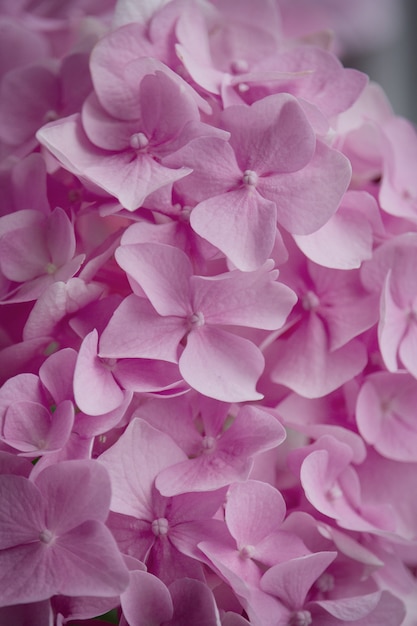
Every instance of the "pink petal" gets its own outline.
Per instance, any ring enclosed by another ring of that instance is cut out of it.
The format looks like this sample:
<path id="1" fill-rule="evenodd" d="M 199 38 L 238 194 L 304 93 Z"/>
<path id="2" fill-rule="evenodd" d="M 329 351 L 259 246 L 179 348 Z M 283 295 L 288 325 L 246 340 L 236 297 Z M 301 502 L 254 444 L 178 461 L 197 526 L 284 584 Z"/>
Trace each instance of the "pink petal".
<path id="1" fill-rule="evenodd" d="M 205 449 L 200 441 L 201 450 L 198 456 L 166 469 L 161 472 L 156 481 L 157 487 L 164 496 L 171 496 L 188 491 L 210 491 L 230 484 L 236 481 L 246 480 L 253 464 L 253 456 L 262 451 L 279 445 L 285 437 L 285 430 L 274 417 L 259 409 L 249 406 L 244 406 L 239 412 L 237 417 L 229 428 L 211 441 L 213 448 Z M 205 428 L 206 436 L 209 430 Z"/>
<path id="2" fill-rule="evenodd" d="M 173 316 L 160 317 L 148 301 L 135 295 L 131 295 L 124 299 L 113 315 L 108 325 L 105 329 L 100 339 L 99 356 L 103 358 L 143 358 L 158 359 L 177 363 L 177 348 L 186 331 L 184 320 Z"/>
<path id="3" fill-rule="evenodd" d="M 189 459 L 161 471 L 157 478 L 156 483 L 158 490 L 165 496 L 169 497 L 188 492 L 212 491 L 228 485 L 234 481 L 246 479 L 252 466 L 252 460 L 241 457 L 235 458 L 220 451 L 209 454 L 202 454 L 196 458 Z"/>
<path id="4" fill-rule="evenodd" d="M 302 109 L 296 99 L 287 94 L 277 94 L 261 99 L 249 107 L 244 106 L 228 107 L 222 114 L 221 125 L 231 133 L 231 143 L 235 150 L 237 160 L 242 170 L 253 170 L 260 176 L 278 172 L 284 174 L 296 172 L 307 165 L 313 156 L 315 148 L 315 138 L 314 133 Z"/>
<path id="5" fill-rule="evenodd" d="M 250 271 L 258 269 L 270 256 L 274 245 L 276 222 L 276 207 L 272 202 L 261 197 L 254 189 L 245 188 L 232 191 L 222 195 L 213 197 L 202 202 L 195 207 L 191 213 L 190 223 L 193 229 L 200 235 L 222 251 L 233 263 L 237 268 L 243 271 Z"/>
<path id="6" fill-rule="evenodd" d="M 54 580 L 54 574 L 47 565 L 45 555 L 45 544 L 38 540 L 39 532 L 36 537 L 34 535 L 29 543 L 0 551 L 0 584 L 2 591 L 0 602 L 0 606 L 5 606 L 42 601 L 50 598 L 54 593 L 58 593 L 59 589 Z M 19 576 L 10 576 L 12 571 L 19 572 Z"/>
<path id="7" fill-rule="evenodd" d="M 133 134 L 141 130 L 140 112 L 138 108 L 136 119 L 128 120 L 121 120 L 119 115 L 116 117 L 111 116 L 102 106 L 96 95 L 93 91 L 83 104 L 81 116 L 83 129 L 91 143 L 98 148 L 111 151 L 122 151 L 128 149 L 130 144 L 130 139 Z"/>
<path id="8" fill-rule="evenodd" d="M 34 453 L 41 454 L 46 452 L 63 448 L 67 442 L 71 433 L 74 420 L 74 408 L 71 401 L 63 401 L 56 409 L 53 414 L 42 405 L 31 402 L 18 402 L 10 407 L 6 413 L 3 431 L 6 440 L 8 444 L 25 453 L 30 453 L 33 457 Z"/>
<path id="9" fill-rule="evenodd" d="M 55 544 L 51 548 L 51 554 L 49 560 L 50 575 L 55 574 L 54 593 L 60 593 L 71 596 L 96 596 L 101 597 L 116 596 L 126 589 L 129 579 L 129 574 L 115 541 L 109 529 L 97 521 L 87 521 L 76 528 L 58 537 Z"/>
<path id="10" fill-rule="evenodd" d="M 172 167 L 187 166 L 192 168 L 192 172 L 183 180 L 176 183 L 176 187 L 181 195 L 190 200 L 192 204 L 223 194 L 241 185 L 243 174 L 236 161 L 235 154 L 230 144 L 223 138 L 209 135 L 193 139 L 178 151 L 167 157 L 163 162 Z"/>
<path id="11" fill-rule="evenodd" d="M 137 154 L 131 149 L 120 152 L 109 152 L 98 148 L 90 142 L 82 126 L 80 115 L 73 115 L 43 127 L 38 134 L 38 140 L 47 147 L 66 169 L 83 179 L 89 180 L 108 193 L 116 197 L 125 208 L 132 211 L 140 207 L 147 195 L 159 188 L 181 178 L 190 172 L 189 168 L 169 169 L 159 164 L 149 154 Z"/>
<path id="12" fill-rule="evenodd" d="M 255 546 L 271 533 L 278 531 L 286 513 L 286 508 L 284 500 L 280 492 L 269 484 L 253 480 L 231 485 L 228 491 L 225 513 L 226 524 L 231 534 L 235 539 L 240 549 L 246 546 Z"/>
<path id="13" fill-rule="evenodd" d="M 176 626 L 180 624 L 199 624 L 206 626 L 218 626 L 219 622 L 218 617 L 218 610 L 214 596 L 209 587 L 201 581 L 189 578 L 185 578 L 175 581 L 168 587 L 174 604 L 174 613 L 171 620 L 167 622 L 166 626 Z"/>
<path id="14" fill-rule="evenodd" d="M 46 244 L 44 223 L 45 218 L 39 214 L 41 219 L 37 225 L 33 225 L 29 228 L 22 228 L 9 232 L 2 237 L 0 241 L 0 264 L 3 274 L 10 280 L 18 282 L 25 282 L 47 273 L 47 268 L 50 258 Z"/>
<path id="15" fill-rule="evenodd" d="M 261 580 L 261 588 L 282 600 L 289 608 L 296 609 L 302 609 L 308 592 L 311 586 L 334 560 L 337 556 L 337 552 L 317 552 L 312 554 L 278 564 L 270 568 L 264 575 Z"/>
<path id="16" fill-rule="evenodd" d="M 404 366 L 410 374 L 417 378 L 417 325 L 414 320 L 409 325 L 399 347 L 399 356 Z"/>
<path id="17" fill-rule="evenodd" d="M 252 342 L 217 328 L 208 326 L 203 326 L 187 336 L 187 344 L 179 360 L 180 371 L 184 379 L 192 387 L 204 395 L 227 402 L 240 402 L 261 399 L 262 395 L 257 392 L 255 388 L 264 366 L 264 360 L 260 351 Z"/>
<path id="18" fill-rule="evenodd" d="M 107 468 L 111 478 L 113 492 L 111 510 L 133 516 L 139 519 L 152 521 L 152 492 L 154 480 L 160 471 L 166 467 L 182 461 L 186 458 L 185 454 L 168 435 L 154 428 L 142 420 L 136 418 L 131 422 L 126 430 L 112 447 L 99 457 L 99 461 Z M 138 458 L 142 459 L 140 463 L 136 462 Z M 154 454 L 157 449 L 159 454 Z"/>
<path id="19" fill-rule="evenodd" d="M 57 76 L 50 70 L 43 66 L 30 65 L 16 69 L 5 76 L 1 84 L 0 99 L 0 136 L 2 140 L 13 145 L 19 145 L 34 136 L 36 132 L 45 122 L 45 118 L 49 111 L 57 111 L 59 104 L 59 86 Z"/>
<path id="20" fill-rule="evenodd" d="M 0 608 L 0 623 L 8 624 L 12 624 L 15 626 L 24 626 L 30 619 L 39 626 L 50 626 L 53 619 L 52 610 L 49 600 L 50 599 L 42 601 Z"/>
<path id="21" fill-rule="evenodd" d="M 117 250 L 115 256 L 118 263 L 142 288 L 158 313 L 163 316 L 175 315 L 180 317 L 190 315 L 192 311 L 190 306 L 189 281 L 193 273 L 192 266 L 188 258 L 181 250 L 174 247 L 156 243 L 144 243 L 120 246 Z"/>
<path id="22" fill-rule="evenodd" d="M 47 222 L 46 235 L 46 244 L 51 257 L 52 263 L 58 268 L 69 262 L 74 256 L 76 249 L 76 244 L 74 228 L 66 214 L 61 208 L 57 207 L 51 214 Z"/>
<path id="23" fill-rule="evenodd" d="M 219 442 L 219 446 L 225 453 L 229 452 L 232 457 L 250 457 L 258 453 L 274 448 L 283 442 L 286 437 L 286 433 L 285 429 L 277 419 L 266 411 L 258 407 L 249 405 L 245 405 L 239 411 L 235 419 L 231 425 L 223 434 Z"/>
<path id="24" fill-rule="evenodd" d="M 40 495 L 39 491 L 34 484 L 22 476 L 9 474 L 0 476 L 0 525 L 1 529 L 0 538 L 0 563 L 2 551 L 19 545 L 37 541 L 39 537 L 39 532 L 44 528 L 45 522 L 44 504 Z"/>
<path id="25" fill-rule="evenodd" d="M 164 71 L 159 70 L 153 75 L 147 75 L 141 82 L 139 92 L 143 130 L 147 137 L 152 138 L 152 143 L 155 147 L 158 154 L 162 155 L 167 151 L 163 144 L 173 142 L 187 124 L 193 121 L 199 121 L 200 118 L 196 104 L 189 92 L 190 88 L 188 84 L 181 82 L 177 74 L 175 80 Z"/>
<path id="26" fill-rule="evenodd" d="M 51 395 L 56 404 L 66 400 L 72 399 L 73 395 L 73 376 L 77 355 L 76 351 L 70 348 L 65 348 L 53 354 L 43 363 L 39 369 L 39 377 L 42 384 L 48 391 Z"/>
<path id="27" fill-rule="evenodd" d="M 47 510 L 48 528 L 61 536 L 87 520 L 95 520 L 103 522 L 107 519 L 111 495 L 109 478 L 105 469 L 97 463 L 90 460 L 70 460 L 46 467 L 36 478 L 36 485 L 41 492 L 47 504 Z"/>
<path id="28" fill-rule="evenodd" d="M 74 373 L 74 398 L 80 410 L 90 415 L 100 415 L 112 411 L 121 405 L 124 399 L 124 393 L 116 381 L 112 373 L 112 363 L 99 358 L 97 354 L 98 334 L 95 329 L 85 337 L 80 347 Z"/>
<path id="29" fill-rule="evenodd" d="M 131 23 L 123 28 L 110 31 L 107 36 L 102 38 L 94 48 L 91 57 L 91 70 L 94 87 L 101 104 L 110 115 L 121 120 L 134 120 L 138 118 L 138 86 L 143 76 L 154 71 L 161 63 L 155 59 L 150 59 L 152 47 L 147 39 L 142 24 Z M 142 72 L 138 72 L 138 80 L 134 82 L 126 81 L 125 72 L 125 65 L 141 57 Z M 114 54 L 114 50 L 118 50 L 118 55 Z"/>
<path id="30" fill-rule="evenodd" d="M 348 269 L 359 268 L 364 260 L 370 259 L 372 255 L 373 235 L 372 226 L 365 213 L 356 209 L 352 210 L 346 204 L 346 197 L 335 214 L 320 228 L 315 232 L 308 235 L 295 235 L 294 238 L 298 246 L 309 259 L 322 266 L 340 269 Z M 354 195 L 357 206 L 362 206 L 367 203 L 371 206 L 377 208 L 373 197 L 362 192 L 350 192 L 351 203 Z"/>
<path id="31" fill-rule="evenodd" d="M 410 462 L 414 461 L 417 442 L 417 430 L 415 423 L 415 408 L 417 401 L 417 387 L 415 379 L 407 374 L 399 373 L 392 374 L 385 372 L 381 372 L 369 376 L 359 391 L 356 407 L 356 420 L 360 434 L 366 442 L 373 446 L 382 456 L 399 461 Z"/>
<path id="32" fill-rule="evenodd" d="M 307 398 L 317 398 L 325 395 L 336 389 L 362 371 L 367 361 L 367 353 L 364 345 L 355 339 L 339 349 L 329 352 L 326 332 L 322 321 L 313 313 L 308 320 L 303 321 L 296 331 L 287 338 L 280 339 L 277 343 L 277 349 L 274 359 L 274 365 L 271 375 L 273 381 L 285 385 L 294 391 Z"/>
<path id="33" fill-rule="evenodd" d="M 130 626 L 141 626 L 146 623 L 156 623 L 167 622 L 171 617 L 173 613 L 173 604 L 170 593 L 167 588 L 160 579 L 148 572 L 136 571 L 130 573 L 130 581 L 128 589 L 122 594 L 121 599 L 122 610 L 124 615 L 128 621 Z"/>
<path id="34" fill-rule="evenodd" d="M 177 364 L 170 363 L 165 361 L 156 361 L 145 359 L 122 359 L 117 362 L 113 369 L 113 375 L 116 381 L 125 389 L 136 392 L 150 392 L 167 391 L 172 390 L 173 394 L 182 392 L 189 387 L 183 381 L 178 368 Z"/>
<path id="35" fill-rule="evenodd" d="M 378 337 L 381 354 L 387 369 L 393 372 L 398 370 L 398 362 L 397 355 L 399 346 L 406 332 L 408 324 L 407 315 L 405 309 L 399 307 L 392 295 L 391 291 L 392 287 L 392 276 L 390 271 L 386 279 L 381 296 L 381 310 L 378 328 Z"/>
<path id="36" fill-rule="evenodd" d="M 261 178 L 258 185 L 259 192 L 266 198 L 276 203 L 278 223 L 294 235 L 307 235 L 317 230 L 323 226 L 337 209 L 348 186 L 351 176 L 351 167 L 349 162 L 343 154 L 318 141 L 316 145 L 316 153 L 306 167 L 292 173 L 274 174 Z"/>
<path id="37" fill-rule="evenodd" d="M 268 264 L 257 271 L 247 272 L 232 271 L 217 277 L 191 277 L 193 300 L 193 311 L 203 311 L 205 321 L 210 324 L 240 325 L 268 330 L 274 330 L 282 326 L 296 301 L 296 294 L 286 286 L 276 281 L 277 271 L 271 271 Z"/>
<path id="38" fill-rule="evenodd" d="M 180 43 L 176 45 L 176 52 L 180 59 L 195 82 L 206 90 L 212 93 L 219 94 L 223 73 L 212 66 L 210 46 L 207 29 L 207 25 L 198 6 L 191 5 L 188 11 L 182 13 L 177 23 L 176 34 Z"/>

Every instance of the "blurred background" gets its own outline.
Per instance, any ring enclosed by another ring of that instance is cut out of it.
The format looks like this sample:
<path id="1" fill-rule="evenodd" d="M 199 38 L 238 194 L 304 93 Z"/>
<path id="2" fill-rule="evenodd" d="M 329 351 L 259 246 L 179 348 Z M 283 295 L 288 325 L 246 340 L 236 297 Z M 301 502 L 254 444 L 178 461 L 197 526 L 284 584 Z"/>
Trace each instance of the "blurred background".
<path id="1" fill-rule="evenodd" d="M 355 53 L 348 54 L 345 63 L 358 68 L 365 72 L 374 80 L 382 85 L 396 113 L 406 117 L 417 124 L 417 0 L 396 0 L 391 3 L 391 10 L 385 6 L 387 18 L 387 27 L 386 37 L 381 39 L 376 47 L 365 48 Z M 373 0 L 374 8 L 378 9 L 378 5 L 383 5 L 385 1 Z M 380 6 L 380 10 L 385 8 Z M 377 23 L 374 28 L 378 28 Z"/>
<path id="2" fill-rule="evenodd" d="M 381 84 L 386 92 L 396 114 L 404 116 L 417 123 L 417 0 L 277 0 L 282 13 L 284 30 L 288 35 L 307 36 L 313 32 L 332 32 L 336 35 L 333 44 L 335 52 L 340 56 L 346 66 L 355 67 L 365 72 L 375 81 Z"/>

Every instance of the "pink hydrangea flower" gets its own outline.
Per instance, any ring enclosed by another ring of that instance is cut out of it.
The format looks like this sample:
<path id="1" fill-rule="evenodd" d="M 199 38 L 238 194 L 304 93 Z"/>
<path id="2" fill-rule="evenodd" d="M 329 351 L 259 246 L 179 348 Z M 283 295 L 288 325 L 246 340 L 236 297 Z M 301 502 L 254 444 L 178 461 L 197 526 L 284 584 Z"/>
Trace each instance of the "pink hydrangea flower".
<path id="1" fill-rule="evenodd" d="M 123 591 L 128 584 L 128 573 L 111 534 L 104 524 L 108 514 L 110 498 L 110 486 L 107 474 L 100 465 L 91 461 L 72 461 L 47 468 L 33 482 L 21 476 L 11 475 L 0 475 L 1 500 L 0 523 L 2 528 L 0 550 L 0 574 L 2 582 L 1 606 L 45 600 L 58 593 L 69 595 L 113 596 Z M 10 570 L 19 570 L 20 576 L 10 577 Z M 26 567 L 20 567 L 23 561 Z"/>

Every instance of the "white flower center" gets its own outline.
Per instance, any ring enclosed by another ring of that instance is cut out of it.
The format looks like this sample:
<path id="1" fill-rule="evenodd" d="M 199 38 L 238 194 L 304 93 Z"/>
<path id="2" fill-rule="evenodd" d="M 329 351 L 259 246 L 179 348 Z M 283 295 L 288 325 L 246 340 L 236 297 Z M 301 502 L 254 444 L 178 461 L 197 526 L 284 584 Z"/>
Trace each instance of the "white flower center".
<path id="1" fill-rule="evenodd" d="M 319 307 L 320 303 L 320 301 L 318 297 L 313 291 L 309 290 L 305 294 L 302 299 L 302 305 L 305 310 L 315 310 Z"/>
<path id="2" fill-rule="evenodd" d="M 288 626 L 309 626 L 312 622 L 312 617 L 310 612 L 306 610 L 301 610 L 295 612 L 292 614 L 288 623 Z"/>
<path id="3" fill-rule="evenodd" d="M 255 553 L 255 547 L 252 545 L 244 545 L 239 551 L 239 553 L 240 557 L 244 559 L 253 558 L 253 557 Z"/>
<path id="4" fill-rule="evenodd" d="M 131 135 L 130 140 L 130 146 L 135 150 L 141 150 L 147 147 L 149 143 L 149 141 L 145 134 L 143 132 L 139 132 Z"/>
<path id="5" fill-rule="evenodd" d="M 47 529 L 43 529 L 39 534 L 39 540 L 44 543 L 49 545 L 52 541 L 54 537 L 53 533 L 49 530 Z"/>
<path id="6" fill-rule="evenodd" d="M 211 436 L 204 436 L 202 440 L 202 444 L 203 452 L 207 453 L 212 451 L 215 448 L 216 444 L 216 438 Z"/>
<path id="7" fill-rule="evenodd" d="M 242 179 L 244 184 L 248 186 L 256 186 L 257 183 L 259 178 L 256 172 L 252 170 L 246 170 L 243 174 L 243 175 Z"/>
<path id="8" fill-rule="evenodd" d="M 153 532 L 155 536 L 163 536 L 167 535 L 169 528 L 169 523 L 167 519 L 165 518 L 158 518 L 154 520 L 153 520 L 151 525 L 152 531 Z"/>
<path id="9" fill-rule="evenodd" d="M 198 313 L 194 313 L 188 318 L 189 326 L 190 324 L 190 329 L 195 328 L 201 327 L 205 322 L 204 316 L 202 312 L 196 312 Z"/>

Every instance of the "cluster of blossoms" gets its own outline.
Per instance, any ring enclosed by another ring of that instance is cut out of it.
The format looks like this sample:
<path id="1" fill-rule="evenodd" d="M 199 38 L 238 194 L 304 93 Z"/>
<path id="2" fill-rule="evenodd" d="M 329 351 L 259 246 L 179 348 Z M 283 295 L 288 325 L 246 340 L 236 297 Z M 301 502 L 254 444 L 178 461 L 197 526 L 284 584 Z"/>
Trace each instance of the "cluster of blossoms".
<path id="1" fill-rule="evenodd" d="M 417 136 L 411 124 L 394 114 L 381 89 L 356 70 L 346 69 L 331 51 L 332 39 L 327 30 L 302 36 L 294 32 L 294 3 L 282 0 L 19 1 L 2 1 L 0 49 L 0 624 L 51 626 L 116 623 L 122 626 L 309 626 L 416 626 L 417 606 Z"/>

